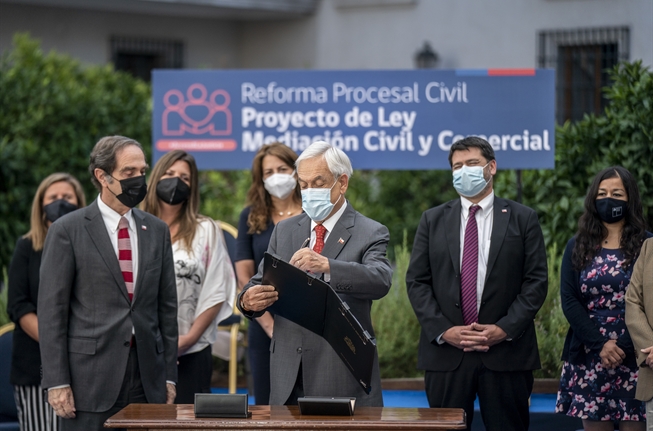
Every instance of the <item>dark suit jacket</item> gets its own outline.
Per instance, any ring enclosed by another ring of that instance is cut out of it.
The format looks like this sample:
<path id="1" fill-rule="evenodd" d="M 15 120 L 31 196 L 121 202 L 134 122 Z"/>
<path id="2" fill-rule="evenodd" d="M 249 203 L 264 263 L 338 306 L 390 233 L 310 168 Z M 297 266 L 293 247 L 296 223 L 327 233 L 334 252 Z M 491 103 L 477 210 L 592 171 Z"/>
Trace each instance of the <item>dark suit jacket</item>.
<path id="1" fill-rule="evenodd" d="M 37 304 L 39 280 L 39 270 L 41 261 L 42 251 L 35 251 L 31 240 L 27 238 L 20 238 L 17 242 L 9 269 L 8 276 L 8 298 L 7 311 L 12 321 L 16 324 L 13 336 L 13 344 L 10 381 L 13 385 L 38 386 L 41 382 L 40 369 L 41 363 L 39 347 L 39 343 L 33 339 L 20 327 L 19 320 L 28 313 L 37 313 Z"/>
<path id="2" fill-rule="evenodd" d="M 495 197 L 491 238 L 485 283 L 478 318 L 480 324 L 496 324 L 504 330 L 513 341 L 505 341 L 491 347 L 489 351 L 480 355 L 485 366 L 491 370 L 502 371 L 531 370 L 541 368 L 533 319 L 546 298 L 548 286 L 547 263 L 543 237 L 535 211 L 512 201 Z M 433 371 L 454 371 L 461 361 L 465 352 L 446 343 L 438 344 L 436 339 L 449 328 L 464 324 L 460 304 L 460 233 L 461 201 L 457 199 L 424 212 L 417 230 L 406 280 L 409 297 L 421 326 L 418 360 L 418 368 Z"/>
<path id="3" fill-rule="evenodd" d="M 383 406 L 378 357 L 374 361 L 370 395 L 366 394 L 335 352 L 324 339 L 292 322 L 277 315 L 274 324 L 274 334 L 270 345 L 271 358 L 270 365 L 271 385 L 270 404 L 277 405 L 285 403 L 290 395 L 302 363 L 304 392 L 308 396 L 357 396 L 357 405 L 370 406 Z M 392 270 L 386 257 L 386 249 L 390 234 L 386 227 L 358 213 L 349 204 L 327 239 L 321 255 L 329 258 L 330 268 L 330 285 L 350 307 L 352 312 L 361 324 L 370 334 L 374 335 L 370 314 L 373 300 L 383 298 L 391 286 Z M 288 261 L 310 235 L 311 221 L 307 215 L 302 214 L 278 223 L 273 231 L 268 252 Z M 241 295 L 250 287 L 261 283 L 263 266 L 261 262 L 258 273 L 251 280 Z M 263 313 L 249 313 L 241 310 L 250 319 Z M 240 295 L 238 302 L 240 308 Z"/>
<path id="4" fill-rule="evenodd" d="M 147 400 L 151 403 L 164 403 L 166 399 L 166 380 L 177 381 L 177 299 L 171 243 L 168 226 L 156 217 L 134 208 L 133 212 L 138 238 L 138 277 L 135 284 L 133 302 L 130 302 L 122 274 L 103 219 L 96 200 L 89 206 L 69 214 L 56 221 L 49 229 L 44 248 L 40 274 L 39 304 L 39 327 L 43 373 L 42 387 L 47 388 L 67 384 L 71 385 L 76 407 L 80 411 L 99 412 L 108 410 L 116 401 L 127 365 L 133 327 L 142 382 Z"/>

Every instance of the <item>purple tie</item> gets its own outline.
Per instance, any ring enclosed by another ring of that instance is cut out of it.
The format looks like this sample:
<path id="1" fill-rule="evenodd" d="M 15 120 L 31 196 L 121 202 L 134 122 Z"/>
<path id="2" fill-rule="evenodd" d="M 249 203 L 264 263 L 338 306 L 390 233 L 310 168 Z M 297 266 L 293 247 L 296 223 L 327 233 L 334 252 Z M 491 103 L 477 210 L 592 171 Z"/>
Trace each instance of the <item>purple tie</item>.
<path id="1" fill-rule="evenodd" d="M 478 232 L 475 214 L 480 208 L 478 205 L 472 205 L 469 210 L 469 214 L 464 236 L 464 242 L 463 255 L 461 269 L 461 299 L 464 324 L 469 325 L 477 321 L 478 317 L 477 304 L 477 286 L 478 264 Z"/>

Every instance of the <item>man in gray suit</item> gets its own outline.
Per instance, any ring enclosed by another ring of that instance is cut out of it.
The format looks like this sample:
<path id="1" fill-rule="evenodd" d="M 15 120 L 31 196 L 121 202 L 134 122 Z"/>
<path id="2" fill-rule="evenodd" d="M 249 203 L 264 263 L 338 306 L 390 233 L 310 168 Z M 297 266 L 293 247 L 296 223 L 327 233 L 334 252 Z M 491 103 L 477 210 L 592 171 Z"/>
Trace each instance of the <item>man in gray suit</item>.
<path id="1" fill-rule="evenodd" d="M 392 271 L 385 254 L 390 233 L 386 227 L 356 212 L 346 200 L 345 195 L 352 172 L 351 163 L 344 152 L 324 142 L 316 142 L 307 148 L 296 161 L 297 175 L 302 191 L 302 205 L 305 213 L 278 223 L 273 231 L 268 251 L 299 268 L 322 276 L 349 306 L 363 327 L 373 335 L 370 313 L 372 301 L 386 295 L 391 285 Z M 329 344 L 321 337 L 280 316 L 275 316 L 270 352 L 271 391 L 270 405 L 295 404 L 300 396 L 357 397 L 357 405 L 370 406 L 383 406 L 378 359 L 374 360 L 370 395 L 366 394 Z M 240 295 L 238 303 L 243 314 L 250 318 L 259 316 L 279 298 L 273 286 L 261 285 L 263 266 L 261 262 L 258 273 L 253 277 Z"/>
<path id="2" fill-rule="evenodd" d="M 43 375 L 42 386 L 48 389 L 48 400 L 62 420 L 62 430 L 101 430 L 105 420 L 130 403 L 170 403 L 174 402 L 177 373 L 177 298 L 170 236 L 166 223 L 134 208 L 146 194 L 145 173 L 147 166 L 140 143 L 118 135 L 100 139 L 91 153 L 89 170 L 100 195 L 91 205 L 57 220 L 49 229 L 43 252 L 39 293 L 39 327 Z"/>

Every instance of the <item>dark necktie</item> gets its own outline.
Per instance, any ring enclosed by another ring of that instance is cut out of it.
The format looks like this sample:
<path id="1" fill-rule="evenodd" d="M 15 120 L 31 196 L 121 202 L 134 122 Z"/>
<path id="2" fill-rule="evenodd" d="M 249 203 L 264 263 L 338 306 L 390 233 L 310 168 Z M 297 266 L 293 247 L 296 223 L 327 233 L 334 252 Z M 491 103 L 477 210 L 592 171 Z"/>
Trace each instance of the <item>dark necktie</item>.
<path id="1" fill-rule="evenodd" d="M 478 321 L 477 300 L 478 253 L 478 232 L 475 214 L 480 208 L 477 204 L 470 207 L 464 237 L 464 242 L 463 255 L 461 269 L 461 306 L 465 326 Z"/>
<path id="2" fill-rule="evenodd" d="M 133 279 L 133 274 L 132 251 L 130 238 L 128 230 L 129 223 L 125 217 L 121 217 L 119 224 L 118 235 L 118 255 L 120 268 L 125 282 L 130 301 L 133 299 L 134 286 Z"/>
<path id="3" fill-rule="evenodd" d="M 320 255 L 324 247 L 324 242 L 325 236 L 327 229 L 322 225 L 316 225 L 314 229 L 316 234 L 316 241 L 314 245 L 313 250 Z"/>

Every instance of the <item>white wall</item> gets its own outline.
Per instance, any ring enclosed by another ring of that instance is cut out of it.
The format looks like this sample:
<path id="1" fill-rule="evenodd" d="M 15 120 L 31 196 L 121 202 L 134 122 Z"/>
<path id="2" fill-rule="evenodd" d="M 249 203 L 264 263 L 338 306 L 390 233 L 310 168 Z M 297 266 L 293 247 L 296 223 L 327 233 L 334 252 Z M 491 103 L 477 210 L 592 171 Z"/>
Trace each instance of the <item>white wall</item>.
<path id="1" fill-rule="evenodd" d="M 441 58 L 440 68 L 527 68 L 537 66 L 537 33 L 542 30 L 626 26 L 630 28 L 630 60 L 642 59 L 645 65 L 653 66 L 653 0 L 416 0 L 396 5 L 379 5 L 393 1 L 378 0 L 377 5 L 362 7 L 337 7 L 345 1 L 321 0 L 316 13 L 305 18 L 271 21 L 229 21 L 212 18 L 173 17 L 90 11 L 0 3 L 0 52 L 5 50 L 11 45 L 11 35 L 17 31 L 27 31 L 41 39 L 46 50 L 54 48 L 90 63 L 105 63 L 110 60 L 109 39 L 111 35 L 180 39 L 185 42 L 185 66 L 189 68 L 288 68 L 311 69 L 409 69 L 414 67 L 414 56 L 427 39 Z"/>
<path id="2" fill-rule="evenodd" d="M 528 68 L 537 66 L 537 33 L 542 30 L 629 26 L 631 34 L 630 60 L 641 59 L 648 65 L 653 65 L 653 0 L 494 0 L 490 1 L 468 0 L 418 0 L 408 5 L 339 8 L 333 0 L 322 0 L 316 15 L 304 22 L 270 23 L 263 29 L 252 23 L 245 24 L 244 33 L 250 36 L 243 39 L 244 65 L 251 67 L 302 67 L 287 60 L 290 51 L 295 57 L 306 59 L 313 58 L 308 67 L 320 69 L 405 69 L 414 67 L 414 56 L 426 39 L 442 59 L 441 68 Z"/>
<path id="3" fill-rule="evenodd" d="M 145 15 L 79 10 L 51 7 L 19 5 L 0 3 L 0 52 L 10 48 L 13 34 L 19 31 L 27 31 L 34 37 L 39 38 L 45 51 L 55 49 L 60 52 L 64 52 L 86 63 L 104 64 L 110 61 L 110 37 L 114 35 L 179 40 L 184 41 L 184 65 L 188 68 L 233 68 L 239 64 L 238 37 L 239 23 L 212 19 Z"/>

